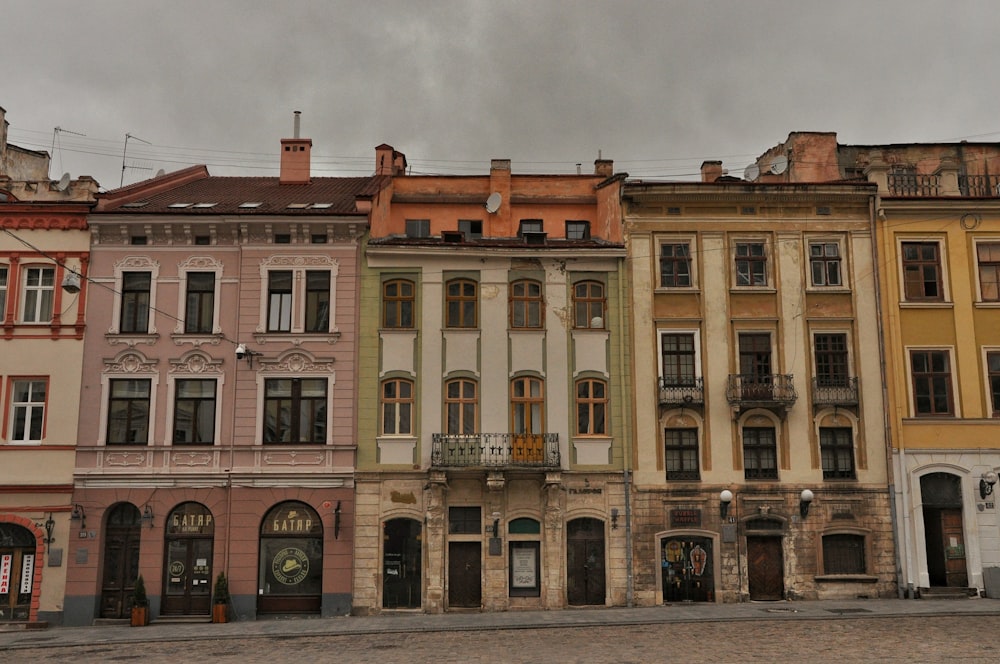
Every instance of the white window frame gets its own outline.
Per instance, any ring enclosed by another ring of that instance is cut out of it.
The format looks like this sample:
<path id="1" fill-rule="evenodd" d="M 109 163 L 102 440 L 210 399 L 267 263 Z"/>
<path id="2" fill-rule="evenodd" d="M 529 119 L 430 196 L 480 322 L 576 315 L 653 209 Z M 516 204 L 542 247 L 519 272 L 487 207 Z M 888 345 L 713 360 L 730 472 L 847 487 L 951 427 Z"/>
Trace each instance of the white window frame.
<path id="1" fill-rule="evenodd" d="M 177 322 L 173 334 L 189 337 L 204 336 L 208 334 L 215 335 L 223 334 L 220 319 L 221 286 L 223 271 L 223 263 L 210 256 L 193 256 L 178 264 L 179 289 L 178 293 Z M 214 283 L 213 322 L 211 333 L 185 333 L 186 308 L 188 289 L 188 273 L 214 273 Z"/>
<path id="2" fill-rule="evenodd" d="M 895 244 L 899 302 L 901 307 L 953 307 L 950 290 L 947 244 L 944 237 L 936 236 L 917 236 L 895 235 Z M 942 296 L 940 300 L 913 300 L 907 299 L 905 291 L 905 275 L 902 245 L 906 243 L 937 243 L 940 262 Z"/>
<path id="3" fill-rule="evenodd" d="M 8 300 L 10 273 L 10 265 L 5 263 L 0 263 L 0 324 L 2 324 L 6 318 L 6 314 L 8 310 Z"/>
<path id="4" fill-rule="evenodd" d="M 115 379 L 150 379 L 149 416 L 146 446 L 151 445 L 155 435 L 158 384 L 160 375 L 156 367 L 158 360 L 149 360 L 140 353 L 131 349 L 126 349 L 112 360 L 106 361 L 101 377 L 101 407 L 98 434 L 98 445 L 113 449 L 126 446 L 121 444 L 108 445 L 107 441 L 110 398 L 110 380 Z"/>
<path id="5" fill-rule="evenodd" d="M 157 299 L 157 286 L 159 275 L 159 263 L 146 256 L 127 256 L 114 264 L 114 289 L 117 294 L 113 300 L 111 324 L 108 331 L 109 334 L 144 338 L 157 334 L 155 310 Z M 122 333 L 120 329 L 121 323 L 123 281 L 125 272 L 149 272 L 151 278 L 149 300 L 149 319 L 146 333 Z"/>
<path id="6" fill-rule="evenodd" d="M 836 291 L 850 290 L 851 286 L 850 280 L 849 259 L 847 252 L 847 245 L 843 236 L 818 235 L 809 235 L 804 238 L 805 246 L 805 263 L 807 274 L 806 278 L 809 290 Z M 840 269 L 841 284 L 837 285 L 821 284 L 816 284 L 813 280 L 811 247 L 816 244 L 837 244 Z"/>
<path id="7" fill-rule="evenodd" d="M 259 315 L 259 322 L 256 329 L 257 335 L 270 335 L 286 337 L 290 334 L 312 336 L 320 336 L 339 333 L 335 317 L 337 309 L 336 296 L 339 261 L 328 256 L 320 255 L 280 255 L 267 258 L 261 261 L 259 270 L 261 279 Z M 330 275 L 330 298 L 328 330 L 324 332 L 305 332 L 305 323 L 307 293 L 306 282 L 306 272 L 315 272 L 328 271 Z M 270 273 L 285 271 L 292 273 L 292 313 L 290 330 L 278 332 L 268 331 Z"/>
<path id="8" fill-rule="evenodd" d="M 731 274 L 731 288 L 743 291 L 752 290 L 763 291 L 773 291 L 775 282 L 774 263 L 775 259 L 771 237 L 763 235 L 741 235 L 730 238 L 729 251 L 729 270 Z M 762 244 L 764 248 L 765 275 L 765 283 L 761 285 L 739 285 L 736 266 L 737 254 L 737 248 L 738 244 Z"/>
<path id="9" fill-rule="evenodd" d="M 55 315 L 56 281 L 59 272 L 55 264 L 26 264 L 21 266 L 21 281 L 20 288 L 21 298 L 19 316 L 20 314 L 20 322 L 27 324 L 44 324 L 51 323 Z M 26 310 L 29 293 L 33 293 L 37 297 L 44 300 L 44 294 L 49 292 L 51 299 L 51 312 L 47 318 L 41 319 L 37 318 L 38 310 L 35 318 L 29 320 L 26 315 Z M 52 286 L 37 286 L 31 288 L 28 284 L 28 273 L 33 270 L 52 270 Z"/>
<path id="10" fill-rule="evenodd" d="M 47 424 L 47 405 L 49 393 L 49 376 L 26 376 L 24 377 L 13 377 L 8 380 L 8 394 L 10 399 L 8 440 L 11 444 L 26 445 L 38 445 L 45 439 Z M 19 408 L 24 408 L 26 412 L 26 423 L 30 423 L 33 412 L 37 409 L 41 409 L 41 416 L 42 424 L 40 437 L 36 439 L 30 437 L 30 424 L 25 427 L 24 435 L 29 437 L 14 438 L 15 414 Z M 23 383 L 29 383 L 29 400 L 21 402 L 15 401 L 17 392 L 17 385 Z M 41 402 L 33 401 L 30 397 L 36 383 L 44 383 L 45 398 Z"/>
<path id="11" fill-rule="evenodd" d="M 654 259 L 653 272 L 655 276 L 654 291 L 667 292 L 692 292 L 700 289 L 698 262 L 697 236 L 692 234 L 685 234 L 681 235 L 654 235 L 653 239 L 654 245 Z M 691 285 L 687 286 L 661 286 L 661 276 L 660 263 L 663 244 L 687 244 L 689 249 Z"/>

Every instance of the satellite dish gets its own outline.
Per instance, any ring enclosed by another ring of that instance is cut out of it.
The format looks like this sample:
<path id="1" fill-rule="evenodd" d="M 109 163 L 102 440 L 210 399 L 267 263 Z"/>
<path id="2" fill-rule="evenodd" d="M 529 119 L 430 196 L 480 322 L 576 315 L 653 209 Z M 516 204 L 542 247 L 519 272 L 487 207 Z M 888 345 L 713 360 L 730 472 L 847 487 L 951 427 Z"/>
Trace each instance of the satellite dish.
<path id="1" fill-rule="evenodd" d="M 775 158 L 771 163 L 770 170 L 772 174 L 782 174 L 787 170 L 788 164 L 788 158 L 782 155 Z"/>
<path id="2" fill-rule="evenodd" d="M 492 214 L 498 211 L 502 202 L 502 195 L 498 192 L 493 192 L 488 198 L 485 204 L 485 207 L 488 213 Z"/>
<path id="3" fill-rule="evenodd" d="M 755 164 L 750 164 L 752 165 L 747 166 L 744 172 L 744 179 L 748 181 L 755 181 L 758 177 L 760 173 L 759 167 Z"/>
<path id="4" fill-rule="evenodd" d="M 64 192 L 69 188 L 71 180 L 71 176 L 69 172 L 65 172 L 62 176 L 58 182 L 54 186 L 57 191 Z"/>
<path id="5" fill-rule="evenodd" d="M 157 172 L 154 177 L 159 178 L 165 175 L 165 169 L 161 168 Z"/>

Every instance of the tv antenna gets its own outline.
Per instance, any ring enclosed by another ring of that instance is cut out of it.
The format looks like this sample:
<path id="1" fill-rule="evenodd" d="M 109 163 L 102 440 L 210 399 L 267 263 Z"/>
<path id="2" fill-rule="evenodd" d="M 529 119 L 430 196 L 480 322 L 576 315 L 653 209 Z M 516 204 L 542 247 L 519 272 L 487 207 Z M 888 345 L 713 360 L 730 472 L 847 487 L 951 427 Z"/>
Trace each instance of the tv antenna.
<path id="1" fill-rule="evenodd" d="M 59 143 L 58 138 L 61 133 L 63 133 L 85 137 L 86 134 L 65 129 L 59 126 L 56 126 L 53 131 L 52 145 L 50 149 L 50 155 L 54 156 L 57 143 Z M 61 156 L 60 152 L 60 167 L 62 167 Z M 51 160 L 50 162 L 50 170 L 51 168 Z M 60 151 L 61 149 L 61 143 L 60 145 Z"/>
<path id="2" fill-rule="evenodd" d="M 127 146 L 130 139 L 142 142 L 148 145 L 152 145 L 152 143 L 129 133 L 125 133 L 125 141 L 123 150 L 121 179 L 120 183 L 120 187 L 123 186 L 124 174 L 126 167 L 126 160 Z M 146 170 L 151 170 L 147 168 Z"/>

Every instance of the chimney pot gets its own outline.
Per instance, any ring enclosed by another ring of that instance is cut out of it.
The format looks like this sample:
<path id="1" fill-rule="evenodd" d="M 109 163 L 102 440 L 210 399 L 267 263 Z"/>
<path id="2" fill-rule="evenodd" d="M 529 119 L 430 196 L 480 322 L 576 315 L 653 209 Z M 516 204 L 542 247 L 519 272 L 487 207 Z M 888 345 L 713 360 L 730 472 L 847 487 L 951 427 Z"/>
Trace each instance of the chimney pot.
<path id="1" fill-rule="evenodd" d="M 702 182 L 714 182 L 725 174 L 722 167 L 722 161 L 713 160 L 711 161 L 704 161 L 701 166 L 701 178 Z"/>
<path id="2" fill-rule="evenodd" d="M 294 130 L 293 137 L 296 139 L 300 138 L 300 127 L 301 111 L 294 111 Z"/>

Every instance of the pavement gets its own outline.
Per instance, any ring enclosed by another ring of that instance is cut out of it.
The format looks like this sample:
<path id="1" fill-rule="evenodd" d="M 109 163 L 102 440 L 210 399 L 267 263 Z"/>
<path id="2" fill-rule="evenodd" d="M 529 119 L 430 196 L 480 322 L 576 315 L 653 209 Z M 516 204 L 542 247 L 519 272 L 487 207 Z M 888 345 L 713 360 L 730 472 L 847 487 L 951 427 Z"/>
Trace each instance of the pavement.
<path id="1" fill-rule="evenodd" d="M 200 640 L 234 640 L 367 634 L 455 632 L 710 622 L 864 619 L 929 616 L 1000 616 L 1000 600 L 981 598 L 964 599 L 892 599 L 753 602 L 735 604 L 681 603 L 649 607 L 571 608 L 553 611 L 463 612 L 428 614 L 417 612 L 386 612 L 376 616 L 356 617 L 265 619 L 218 624 L 159 620 L 146 627 L 134 628 L 124 625 L 81 627 L 52 627 L 42 630 L 18 630 L 0 631 L 0 652 L 24 649 L 160 642 L 188 642 Z"/>

